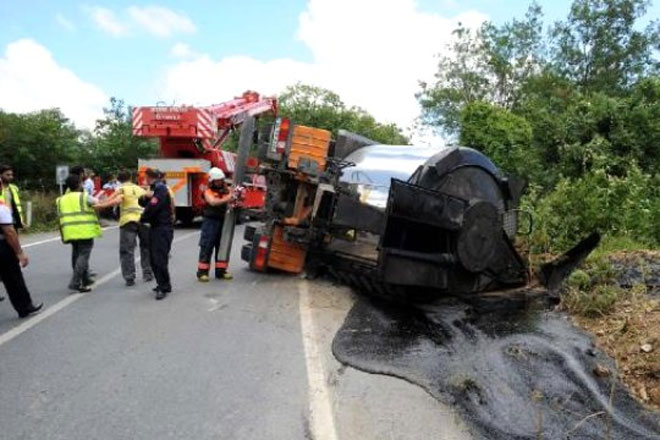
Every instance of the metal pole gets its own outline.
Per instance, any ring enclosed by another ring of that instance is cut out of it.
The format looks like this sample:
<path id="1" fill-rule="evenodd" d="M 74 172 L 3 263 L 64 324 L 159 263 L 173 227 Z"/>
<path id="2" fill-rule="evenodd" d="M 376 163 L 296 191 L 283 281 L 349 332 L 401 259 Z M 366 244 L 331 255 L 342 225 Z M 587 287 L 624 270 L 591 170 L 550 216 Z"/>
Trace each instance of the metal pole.
<path id="1" fill-rule="evenodd" d="M 32 201 L 27 201 L 26 204 L 26 219 L 27 227 L 29 227 L 32 225 L 33 207 Z"/>
<path id="2" fill-rule="evenodd" d="M 242 184 L 245 174 L 246 164 L 252 142 L 255 123 L 255 118 L 249 115 L 242 124 L 236 161 L 235 165 L 233 178 L 235 187 Z M 228 264 L 232 246 L 236 220 L 237 210 L 230 207 L 227 212 L 224 222 L 218 254 L 218 261 Z"/>

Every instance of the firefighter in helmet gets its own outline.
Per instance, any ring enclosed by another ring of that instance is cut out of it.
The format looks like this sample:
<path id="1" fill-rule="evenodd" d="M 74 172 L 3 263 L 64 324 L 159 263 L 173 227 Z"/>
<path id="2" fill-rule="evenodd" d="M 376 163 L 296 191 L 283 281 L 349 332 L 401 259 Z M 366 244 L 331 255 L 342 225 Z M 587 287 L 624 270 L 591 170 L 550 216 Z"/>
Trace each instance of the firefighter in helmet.
<path id="1" fill-rule="evenodd" d="M 232 200 L 232 193 L 231 189 L 225 180 L 224 172 L 218 168 L 214 167 L 208 172 L 208 187 L 203 194 L 205 205 L 203 212 L 203 220 L 199 245 L 200 249 L 197 273 L 197 277 L 200 282 L 208 282 L 212 255 L 215 250 L 215 277 L 219 279 L 230 279 L 233 277 L 227 271 L 226 263 L 218 261 L 218 255 L 223 225 L 229 202 Z"/>

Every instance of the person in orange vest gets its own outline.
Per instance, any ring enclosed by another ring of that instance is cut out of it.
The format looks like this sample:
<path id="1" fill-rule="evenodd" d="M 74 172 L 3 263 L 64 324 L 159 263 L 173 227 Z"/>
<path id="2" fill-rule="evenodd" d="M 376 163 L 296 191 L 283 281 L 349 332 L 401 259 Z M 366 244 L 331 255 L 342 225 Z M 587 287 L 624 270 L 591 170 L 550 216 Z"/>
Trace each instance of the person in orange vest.
<path id="1" fill-rule="evenodd" d="M 197 277 L 200 282 L 209 282 L 209 277 L 210 265 L 212 255 L 215 249 L 215 277 L 219 279 L 230 279 L 233 277 L 227 271 L 226 265 L 217 260 L 220 243 L 221 234 L 228 205 L 232 198 L 232 193 L 225 181 L 225 175 L 221 169 L 213 167 L 208 174 L 208 187 L 203 194 L 205 205 L 203 212 L 203 220 L 199 245 L 200 249 L 197 272 Z"/>

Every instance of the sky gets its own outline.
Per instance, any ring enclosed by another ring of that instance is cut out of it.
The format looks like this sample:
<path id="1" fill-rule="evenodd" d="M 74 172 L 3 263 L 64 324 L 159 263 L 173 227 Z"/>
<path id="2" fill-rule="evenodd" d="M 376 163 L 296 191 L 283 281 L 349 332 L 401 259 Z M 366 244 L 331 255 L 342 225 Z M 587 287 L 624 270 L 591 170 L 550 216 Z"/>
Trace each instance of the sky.
<path id="1" fill-rule="evenodd" d="M 1 0 L 0 5 L 0 108 L 6 111 L 25 112 L 58 106 L 80 128 L 91 128 L 112 96 L 122 99 L 129 105 L 153 105 L 157 103 L 207 105 L 227 100 L 249 89 L 273 96 L 289 85 L 301 82 L 328 88 L 338 93 L 348 105 L 359 105 L 383 122 L 393 122 L 408 130 L 421 112 L 414 96 L 419 89 L 419 80 L 431 80 L 438 64 L 436 55 L 444 49 L 457 22 L 476 27 L 485 20 L 501 23 L 523 15 L 529 4 L 528 0 L 191 0 L 184 1 L 96 0 Z M 566 16 L 571 0 L 540 0 L 548 24 Z M 648 16 L 660 17 L 660 8 L 654 4 Z"/>

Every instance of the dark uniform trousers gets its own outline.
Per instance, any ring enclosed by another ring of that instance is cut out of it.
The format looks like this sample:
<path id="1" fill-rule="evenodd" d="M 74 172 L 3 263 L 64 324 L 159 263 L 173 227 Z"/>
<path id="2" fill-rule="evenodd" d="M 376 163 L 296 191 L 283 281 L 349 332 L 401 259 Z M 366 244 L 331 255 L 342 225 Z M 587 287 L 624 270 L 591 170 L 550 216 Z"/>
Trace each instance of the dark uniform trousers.
<path id="1" fill-rule="evenodd" d="M 14 252 L 4 239 L 0 239 L 0 276 L 13 306 L 16 311 L 21 314 L 28 310 L 32 304 L 32 300 L 24 280 L 21 268 L 18 260 Z"/>
<path id="2" fill-rule="evenodd" d="M 93 284 L 89 274 L 89 262 L 94 244 L 94 239 L 82 239 L 80 240 L 73 240 L 69 243 L 72 245 L 72 261 L 73 275 L 69 287 L 72 289 L 76 289 L 84 285 Z"/>
<path id="3" fill-rule="evenodd" d="M 214 218 L 204 217 L 202 225 L 199 245 L 200 247 L 199 257 L 198 276 L 204 274 L 208 275 L 209 272 L 210 262 L 213 255 L 215 252 L 215 263 L 218 259 L 218 254 L 223 226 L 224 221 L 223 217 L 218 219 Z M 219 269 L 216 264 L 216 276 L 220 276 L 224 271 L 224 269 Z"/>
<path id="4" fill-rule="evenodd" d="M 163 291 L 170 292 L 171 288 L 170 276 L 168 266 L 168 261 L 173 239 L 173 226 L 153 226 L 150 228 L 149 241 L 150 257 L 151 267 L 157 282 L 158 288 Z"/>

